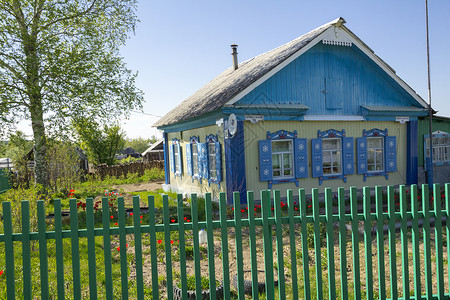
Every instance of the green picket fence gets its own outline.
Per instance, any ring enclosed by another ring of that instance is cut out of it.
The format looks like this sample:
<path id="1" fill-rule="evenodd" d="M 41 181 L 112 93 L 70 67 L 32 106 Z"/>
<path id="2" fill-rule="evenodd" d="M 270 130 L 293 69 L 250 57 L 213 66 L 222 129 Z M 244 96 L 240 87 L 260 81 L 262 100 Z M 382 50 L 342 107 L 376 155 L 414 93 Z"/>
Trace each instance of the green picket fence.
<path id="1" fill-rule="evenodd" d="M 86 199 L 86 229 L 79 229 L 77 200 L 70 199 L 70 230 L 63 230 L 60 199 L 54 201 L 54 231 L 47 231 L 44 202 L 37 201 L 37 232 L 30 232 L 30 202 L 21 201 L 22 233 L 13 233 L 13 220 L 10 202 L 3 202 L 3 232 L 0 236 L 0 242 L 4 245 L 5 267 L 3 275 L 8 299 L 15 299 L 19 289 L 24 299 L 31 299 L 34 285 L 38 285 L 41 299 L 56 298 L 60 299 L 89 297 L 96 300 L 100 288 L 107 299 L 113 299 L 113 289 L 120 285 L 122 298 L 127 299 L 131 289 L 136 289 L 134 295 L 140 299 L 149 298 L 144 293 L 145 285 L 151 283 L 151 297 L 174 299 L 174 257 L 179 268 L 179 283 L 182 299 L 187 299 L 187 241 L 192 238 L 193 258 L 196 294 L 201 294 L 201 257 L 198 230 L 207 229 L 207 255 L 210 298 L 244 299 L 246 284 L 245 272 L 251 273 L 252 299 L 258 299 L 258 261 L 264 261 L 265 299 L 338 299 L 375 299 L 450 299 L 449 290 L 450 225 L 450 184 L 445 185 L 445 194 L 441 194 L 440 185 L 434 185 L 432 196 L 424 185 L 419 196 L 417 186 L 395 188 L 389 187 L 363 188 L 362 199 L 358 195 L 357 189 L 353 187 L 346 193 L 341 187 L 334 196 L 331 189 L 325 189 L 324 197 L 319 196 L 318 189 L 312 189 L 311 201 L 300 188 L 298 201 L 290 190 L 283 201 L 279 191 L 261 191 L 261 212 L 253 213 L 255 205 L 253 192 L 248 192 L 248 211 L 240 206 L 239 192 L 234 193 L 233 217 L 227 217 L 230 211 L 224 194 L 220 194 L 218 211 L 214 211 L 210 193 L 205 196 L 206 221 L 199 222 L 196 195 L 191 198 L 191 220 L 184 220 L 185 206 L 182 195 L 177 198 L 177 223 L 171 218 L 168 195 L 163 195 L 163 224 L 156 224 L 154 197 L 148 196 L 148 220 L 150 225 L 142 225 L 140 221 L 141 211 L 139 197 L 133 197 L 133 225 L 127 223 L 123 197 L 118 199 L 118 226 L 111 226 L 108 198 L 103 198 L 102 206 L 102 228 L 96 228 L 94 222 L 94 205 L 92 199 Z M 49 284 L 49 258 L 56 257 L 56 287 L 53 295 Z M 87 241 L 88 262 L 88 270 L 80 268 L 80 243 L 82 237 Z M 39 277 L 31 271 L 31 251 L 39 251 Z M 118 235 L 120 259 L 113 259 L 111 239 Z M 64 259 L 64 239 L 69 239 L 71 256 L 70 266 Z M 164 262 L 158 252 L 158 234 L 163 234 Z M 82 294 L 81 277 L 89 276 L 88 294 Z M 218 248 L 223 272 L 216 271 L 215 259 Z M 96 256 L 99 237 L 102 241 L 102 264 Z M 177 254 L 173 250 L 171 235 L 178 232 Z M 120 264 L 120 277 L 113 277 L 112 267 L 114 263 Z M 244 264 L 244 244 L 248 246 L 251 262 Z M 165 293 L 161 293 L 158 281 L 159 276 L 165 276 Z M 129 269 L 132 264 L 135 270 L 135 283 L 130 284 Z M 134 252 L 127 248 L 127 238 L 134 237 Z M 234 292 L 231 269 L 235 270 L 237 287 Z M 18 247 L 21 247 L 21 266 L 16 265 Z M 165 274 L 159 274 L 158 265 L 165 264 Z M 144 273 L 143 264 L 151 264 L 150 272 Z M 32 250 L 31 241 L 37 241 L 39 250 Z M 149 243 L 151 251 L 143 251 L 143 243 Z M 229 251 L 229 245 L 233 238 L 235 253 Z M 223 289 L 217 290 L 216 280 L 222 281 Z M 48 242 L 53 242 L 56 250 L 49 251 Z M 22 286 L 15 286 L 20 276 Z M 262 246 L 257 247 L 258 240 L 262 238 Z M 68 271 L 72 280 L 67 284 Z M 308 239 L 313 239 L 313 243 L 308 245 Z"/>
<path id="2" fill-rule="evenodd" d="M 4 168 L 0 168 L 0 194 L 4 192 L 5 192 L 11 188 L 9 173 L 10 173 L 9 169 Z"/>

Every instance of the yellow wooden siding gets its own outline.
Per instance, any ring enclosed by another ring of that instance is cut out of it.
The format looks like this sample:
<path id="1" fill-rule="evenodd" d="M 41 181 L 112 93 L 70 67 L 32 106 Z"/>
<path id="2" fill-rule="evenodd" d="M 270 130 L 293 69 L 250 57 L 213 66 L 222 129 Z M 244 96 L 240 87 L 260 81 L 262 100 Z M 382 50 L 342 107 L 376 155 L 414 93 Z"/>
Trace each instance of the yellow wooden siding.
<path id="1" fill-rule="evenodd" d="M 213 199 L 218 199 L 220 192 L 225 192 L 226 190 L 225 154 L 223 134 L 222 132 L 223 128 L 216 125 L 209 126 L 180 132 L 168 133 L 168 139 L 169 145 L 172 145 L 172 139 L 176 138 L 180 141 L 182 157 L 182 163 L 183 173 L 182 177 L 176 176 L 168 169 L 170 173 L 170 185 L 173 191 L 191 194 L 192 193 L 196 193 L 200 195 L 203 195 L 208 192 L 212 193 Z M 202 179 L 202 183 L 198 180 L 192 181 L 192 177 L 187 173 L 186 152 L 186 144 L 189 143 L 190 136 L 199 136 L 201 144 L 205 142 L 205 137 L 210 134 L 218 135 L 218 140 L 221 145 L 221 152 L 222 164 L 221 168 L 222 176 L 222 180 L 220 183 L 220 190 L 217 184 L 211 183 L 208 187 L 208 180 Z"/>
<path id="2" fill-rule="evenodd" d="M 318 187 L 320 192 L 324 192 L 325 188 L 329 187 L 336 191 L 338 187 L 390 185 L 404 184 L 406 181 L 406 165 L 407 125 L 396 122 L 378 121 L 361 121 L 357 122 L 345 121 L 306 121 L 302 122 L 294 121 L 264 121 L 256 124 L 245 122 L 244 127 L 246 171 L 247 190 L 260 191 L 268 188 L 268 183 L 259 181 L 259 168 L 258 141 L 267 138 L 267 131 L 274 132 L 281 130 L 297 131 L 299 138 L 307 138 L 308 156 L 308 178 L 302 178 L 299 180 L 300 188 L 304 188 L 309 195 L 312 188 Z M 347 184 L 341 179 L 324 180 L 319 187 L 319 178 L 312 177 L 311 138 L 317 138 L 317 130 L 325 131 L 329 129 L 345 130 L 346 136 L 354 138 L 354 151 L 355 175 L 347 175 Z M 397 136 L 397 172 L 390 172 L 388 181 L 384 176 L 367 177 L 365 183 L 362 175 L 357 174 L 356 163 L 356 138 L 362 136 L 363 129 L 369 130 L 374 128 L 383 129 L 387 128 L 389 136 Z M 293 183 L 273 184 L 272 189 L 278 189 L 284 191 L 291 188 L 297 196 L 299 188 Z"/>

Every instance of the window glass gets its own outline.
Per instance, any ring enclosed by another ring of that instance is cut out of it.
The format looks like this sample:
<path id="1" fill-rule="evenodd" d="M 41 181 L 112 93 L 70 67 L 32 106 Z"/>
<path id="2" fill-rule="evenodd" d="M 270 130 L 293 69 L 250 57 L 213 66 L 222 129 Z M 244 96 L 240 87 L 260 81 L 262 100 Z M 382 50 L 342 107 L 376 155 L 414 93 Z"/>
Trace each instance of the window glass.
<path id="1" fill-rule="evenodd" d="M 198 167 L 198 147 L 197 143 L 192 143 L 191 146 L 192 161 L 193 171 L 193 175 L 195 176 L 199 176 Z"/>
<path id="2" fill-rule="evenodd" d="M 215 143 L 208 143 L 209 159 L 209 167 L 210 179 L 217 179 L 216 168 L 216 158 Z"/>
<path id="3" fill-rule="evenodd" d="M 281 178 L 289 178 L 293 177 L 293 142 L 290 138 L 289 140 L 276 140 L 272 141 L 272 161 L 273 177 L 278 179 Z"/>
<path id="4" fill-rule="evenodd" d="M 450 161 L 450 140 L 449 138 L 444 136 L 445 137 L 433 137 L 433 142 L 432 140 L 433 148 L 433 162 L 446 162 Z M 425 141 L 427 149 L 426 150 L 426 157 L 430 156 L 429 155 L 429 138 L 426 138 Z"/>
<path id="5" fill-rule="evenodd" d="M 322 141 L 322 148 L 323 170 L 323 174 L 331 175 L 334 174 L 342 174 L 342 157 L 341 142 L 341 138 L 323 138 Z"/>
<path id="6" fill-rule="evenodd" d="M 179 148 L 177 144 L 175 145 L 174 146 L 174 150 L 175 166 L 175 172 L 177 173 L 181 173 L 181 167 L 179 161 L 179 157 L 180 153 L 179 152 Z"/>
<path id="7" fill-rule="evenodd" d="M 368 137 L 367 140 L 367 168 L 368 172 L 374 172 L 383 171 L 384 169 L 384 137 Z"/>

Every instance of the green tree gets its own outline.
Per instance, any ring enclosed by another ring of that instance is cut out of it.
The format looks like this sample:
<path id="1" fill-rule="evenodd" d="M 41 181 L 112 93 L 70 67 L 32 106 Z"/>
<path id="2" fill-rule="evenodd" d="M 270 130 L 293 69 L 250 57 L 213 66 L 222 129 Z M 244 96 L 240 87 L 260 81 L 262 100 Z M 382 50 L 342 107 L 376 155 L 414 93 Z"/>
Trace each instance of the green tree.
<path id="1" fill-rule="evenodd" d="M 12 159 L 14 166 L 15 170 L 22 176 L 28 172 L 26 155 L 30 152 L 33 147 L 33 143 L 27 139 L 24 133 L 20 131 L 16 131 L 14 134 L 10 134 L 8 143 L 5 147 L 4 156 Z"/>
<path id="2" fill-rule="evenodd" d="M 131 138 L 126 139 L 125 147 L 130 147 L 137 151 L 137 152 L 141 153 L 148 149 L 150 145 L 153 141 L 152 139 L 147 139 L 140 137 L 139 138 L 129 139 Z"/>
<path id="3" fill-rule="evenodd" d="M 113 165 L 116 161 L 116 154 L 121 150 L 122 150 L 125 144 L 125 135 L 118 124 L 110 126 L 104 124 L 102 129 L 101 125 L 92 120 L 84 119 L 77 119 L 72 123 L 75 130 L 80 148 L 86 151 L 87 154 L 90 161 L 97 165 L 100 164 L 104 164 Z"/>
<path id="4" fill-rule="evenodd" d="M 63 1 L 51 0 L 0 0 L 0 121 L 2 130 L 22 119 L 26 119 L 31 121 L 35 146 L 35 160 L 36 182 L 47 188 L 49 181 L 49 172 L 47 152 L 47 133 L 63 131 L 72 115 L 81 115 L 87 118 L 109 119 L 126 114 L 132 109 L 140 109 L 142 105 L 142 92 L 135 87 L 136 74 L 127 69 L 119 53 L 119 49 L 134 30 L 137 19 L 136 14 L 137 0 L 67 0 Z"/>

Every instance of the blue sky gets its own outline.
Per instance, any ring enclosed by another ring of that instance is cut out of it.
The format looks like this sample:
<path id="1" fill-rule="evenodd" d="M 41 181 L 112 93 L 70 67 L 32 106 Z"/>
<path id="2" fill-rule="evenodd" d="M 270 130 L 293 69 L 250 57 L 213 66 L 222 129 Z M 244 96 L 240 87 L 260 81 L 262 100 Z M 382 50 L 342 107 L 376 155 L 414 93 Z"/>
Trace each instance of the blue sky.
<path id="1" fill-rule="evenodd" d="M 141 0 L 137 11 L 140 21 L 137 25 L 135 34 L 128 41 L 122 52 L 129 69 L 138 72 L 137 86 L 145 93 L 144 113 L 162 116 L 213 78 L 232 65 L 230 44 L 238 43 L 239 61 L 243 61 L 275 48 L 339 17 L 343 17 L 347 21 L 346 26 L 351 30 L 395 70 L 400 77 L 428 103 L 427 85 L 425 10 L 425 0 L 367 1 L 302 1 L 298 0 L 258 1 L 211 1 L 199 0 L 183 1 L 179 0 L 165 1 Z M 429 1 L 430 50 L 431 58 L 432 107 L 439 111 L 438 115 L 450 116 L 450 96 L 446 89 L 450 84 L 450 24 L 450 0 Z M 149 137 L 157 132 L 150 125 L 158 119 L 150 115 L 133 113 L 130 120 L 124 122 L 123 127 L 129 137 Z"/>

